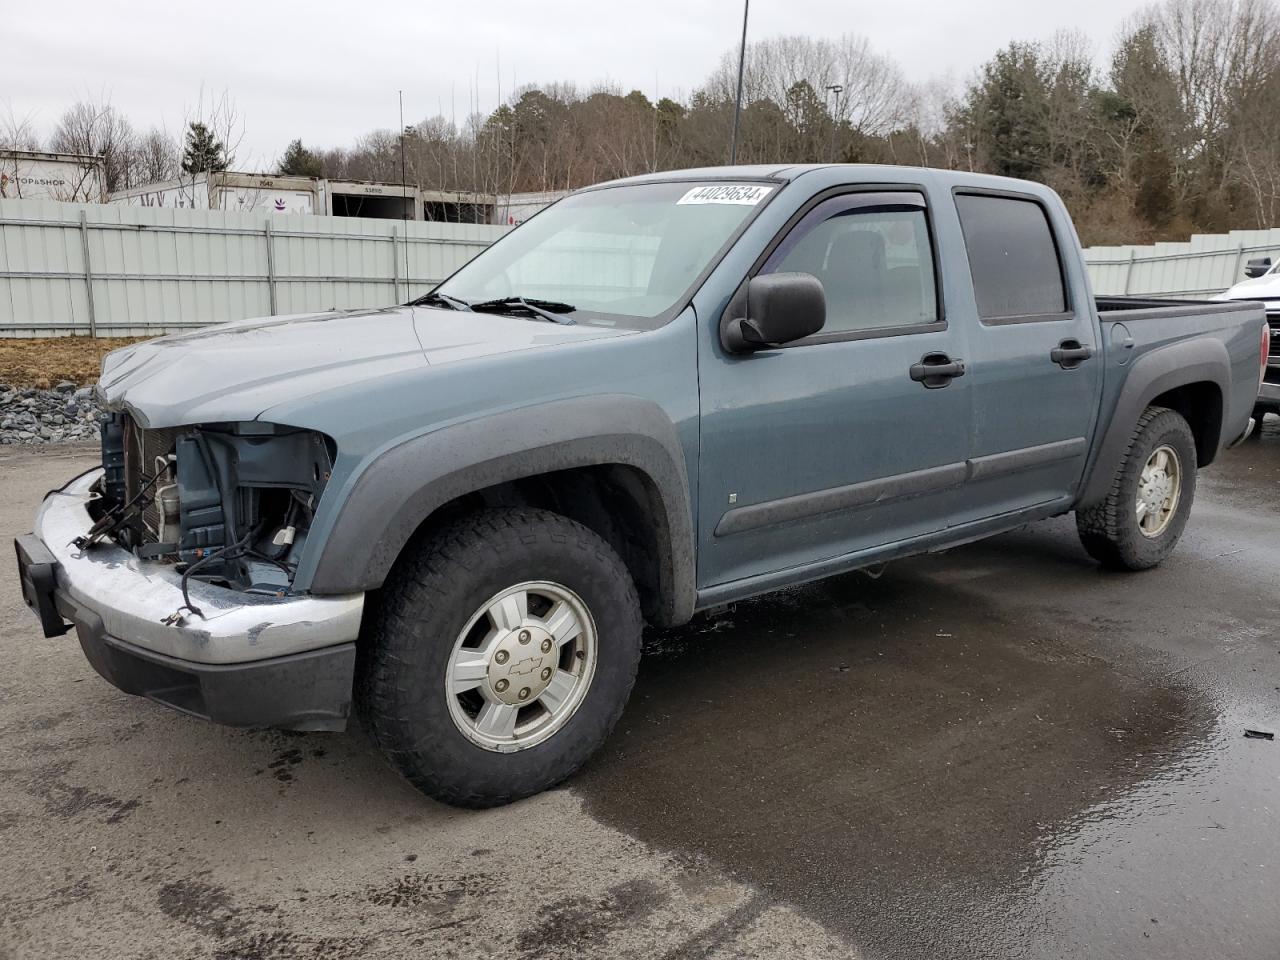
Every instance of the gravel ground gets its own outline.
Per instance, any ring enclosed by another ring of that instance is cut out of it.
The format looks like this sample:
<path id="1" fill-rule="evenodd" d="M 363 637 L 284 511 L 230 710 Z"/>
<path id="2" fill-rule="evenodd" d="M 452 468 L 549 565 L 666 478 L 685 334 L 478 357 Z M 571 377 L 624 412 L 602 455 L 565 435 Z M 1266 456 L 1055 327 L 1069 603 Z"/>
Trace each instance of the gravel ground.
<path id="1" fill-rule="evenodd" d="M 61 381 L 50 390 L 0 383 L 0 445 L 56 443 L 70 441 L 90 442 L 97 438 L 100 413 L 92 387 L 78 385 L 70 381 Z"/>

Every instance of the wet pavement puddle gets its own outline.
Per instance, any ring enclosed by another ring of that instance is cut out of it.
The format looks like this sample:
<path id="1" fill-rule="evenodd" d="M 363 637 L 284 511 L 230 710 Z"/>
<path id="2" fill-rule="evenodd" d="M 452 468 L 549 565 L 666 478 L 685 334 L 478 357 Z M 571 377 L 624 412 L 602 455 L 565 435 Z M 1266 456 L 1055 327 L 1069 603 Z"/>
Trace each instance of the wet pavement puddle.
<path id="1" fill-rule="evenodd" d="M 1280 685 L 1275 608 L 1256 619 L 1205 611 L 1198 621 L 1186 585 L 1203 577 L 1193 556 L 1133 596 L 1133 581 L 1109 579 L 1083 557 L 1068 521 L 1057 521 L 973 547 L 892 566 L 878 582 L 854 574 L 740 604 L 727 615 L 676 631 L 652 632 L 632 703 L 603 752 L 573 784 L 594 816 L 657 847 L 710 859 L 770 897 L 813 916 L 868 957 L 1280 957 L 1280 918 L 1274 917 L 1280 869 L 1280 753 L 1274 743 L 1243 738 L 1249 724 L 1280 726 L 1272 687 Z M 1223 671 L 1248 676 L 1224 683 Z"/>

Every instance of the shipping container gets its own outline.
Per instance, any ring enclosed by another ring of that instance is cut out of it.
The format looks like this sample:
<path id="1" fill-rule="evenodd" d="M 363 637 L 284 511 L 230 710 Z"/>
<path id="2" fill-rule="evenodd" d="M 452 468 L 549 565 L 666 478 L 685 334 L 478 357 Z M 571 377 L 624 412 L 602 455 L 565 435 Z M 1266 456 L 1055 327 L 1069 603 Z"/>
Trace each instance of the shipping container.
<path id="1" fill-rule="evenodd" d="M 330 179 L 325 182 L 328 201 L 327 213 L 334 216 L 388 219 L 423 220 L 421 193 L 416 186 L 368 181 Z"/>
<path id="2" fill-rule="evenodd" d="M 265 210 L 278 213 L 302 213 L 346 217 L 458 223 L 491 224 L 496 199 L 491 195 L 454 191 L 422 190 L 412 184 L 225 172 L 197 175 L 111 193 L 110 203 L 134 206 L 239 211 Z"/>
<path id="3" fill-rule="evenodd" d="M 491 224 L 495 206 L 495 197 L 491 195 L 459 191 L 423 190 L 419 192 L 421 197 L 422 220 L 436 222 Z"/>
<path id="4" fill-rule="evenodd" d="M 519 225 L 546 207 L 567 195 L 571 191 L 545 191 L 541 192 L 516 193 L 498 196 L 494 208 L 493 217 L 489 222 L 494 225 L 511 226 Z"/>
<path id="5" fill-rule="evenodd" d="M 106 197 L 104 163 L 102 157 L 25 151 L 0 151 L 0 199 L 37 199 L 70 202 L 104 202 Z"/>
<path id="6" fill-rule="evenodd" d="M 246 212 L 258 210 L 277 213 L 325 214 L 326 210 L 325 181 L 319 178 L 222 172 L 187 175 L 176 180 L 133 188 L 112 193 L 110 203 L 134 206 L 189 209 L 210 209 Z"/>

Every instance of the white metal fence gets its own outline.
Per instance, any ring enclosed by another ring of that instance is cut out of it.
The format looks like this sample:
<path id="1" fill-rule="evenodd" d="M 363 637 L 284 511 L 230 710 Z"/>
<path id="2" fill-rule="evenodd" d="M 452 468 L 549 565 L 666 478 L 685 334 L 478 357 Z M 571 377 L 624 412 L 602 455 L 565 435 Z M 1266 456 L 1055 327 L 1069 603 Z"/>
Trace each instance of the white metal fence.
<path id="1" fill-rule="evenodd" d="M 232 319 L 383 305 L 407 300 L 438 282 L 510 228 L 495 226 L 63 203 L 43 200 L 0 200 L 0 337 L 93 334 L 104 336 L 151 335 Z M 1280 260 L 1280 228 L 1196 236 L 1186 243 L 1088 248 L 1085 257 L 1096 293 L 1199 298 L 1218 293 L 1242 279 L 1246 260 L 1267 255 Z M 627 287 L 636 258 L 632 252 L 594 249 L 603 285 Z"/>
<path id="2" fill-rule="evenodd" d="M 1088 247 L 1084 253 L 1095 294 L 1103 295 L 1150 295 L 1168 297 L 1200 298 L 1220 293 L 1244 278 L 1243 270 L 1248 260 L 1270 256 L 1274 262 L 1280 258 L 1280 227 L 1267 230 L 1234 231 L 1220 235 L 1196 235 L 1188 242 L 1165 242 L 1147 246 Z"/>
<path id="3" fill-rule="evenodd" d="M 30 200 L 0 200 L 0 337 L 93 334 L 104 336 L 150 335 L 232 319 L 385 305 L 405 301 L 438 282 L 508 230 L 502 226 L 167 209 Z"/>

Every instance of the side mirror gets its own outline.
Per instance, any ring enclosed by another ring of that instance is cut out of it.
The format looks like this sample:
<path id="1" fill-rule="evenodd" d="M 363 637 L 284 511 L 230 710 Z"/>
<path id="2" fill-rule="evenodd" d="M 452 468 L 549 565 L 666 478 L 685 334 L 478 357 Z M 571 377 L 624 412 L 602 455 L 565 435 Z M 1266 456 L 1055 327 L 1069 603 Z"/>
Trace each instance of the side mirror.
<path id="1" fill-rule="evenodd" d="M 1249 278 L 1256 278 L 1265 275 L 1270 269 L 1272 265 L 1272 261 L 1270 257 L 1252 259 L 1248 261 L 1244 271 L 1245 276 Z"/>
<path id="2" fill-rule="evenodd" d="M 731 301 L 721 326 L 721 343 L 730 353 L 748 353 L 760 348 L 792 342 L 820 331 L 825 323 L 825 294 L 821 282 L 813 275 L 806 273 L 778 273 L 752 277 Z"/>

